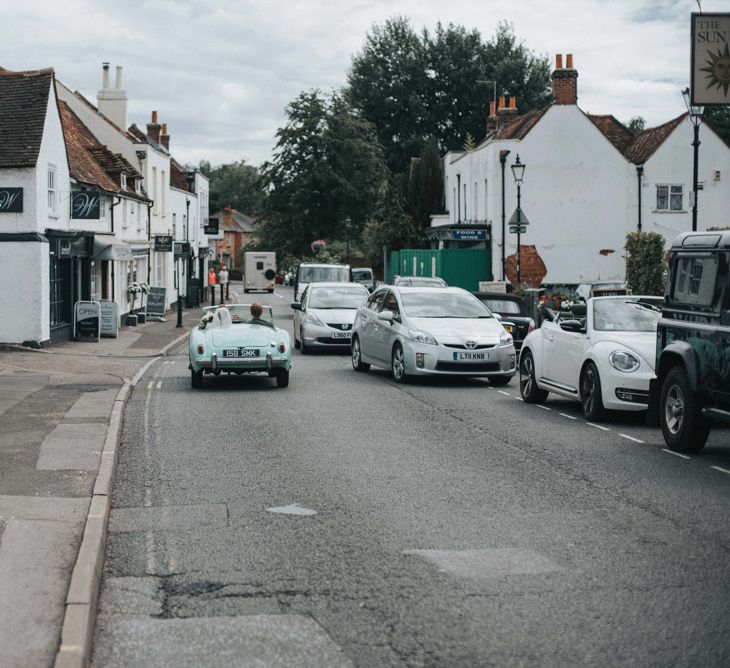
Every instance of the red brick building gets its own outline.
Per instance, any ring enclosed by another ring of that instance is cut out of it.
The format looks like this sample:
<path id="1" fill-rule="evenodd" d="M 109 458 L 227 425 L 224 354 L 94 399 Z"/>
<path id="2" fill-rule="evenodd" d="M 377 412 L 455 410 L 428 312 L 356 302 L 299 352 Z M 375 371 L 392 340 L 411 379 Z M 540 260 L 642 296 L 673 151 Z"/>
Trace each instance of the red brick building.
<path id="1" fill-rule="evenodd" d="M 229 268 L 241 270 L 242 266 L 241 252 L 245 246 L 255 241 L 255 221 L 249 216 L 229 207 L 225 207 L 222 211 L 210 215 L 210 220 L 218 220 L 219 234 L 220 238 L 210 243 L 214 243 L 215 260 L 224 264 Z"/>

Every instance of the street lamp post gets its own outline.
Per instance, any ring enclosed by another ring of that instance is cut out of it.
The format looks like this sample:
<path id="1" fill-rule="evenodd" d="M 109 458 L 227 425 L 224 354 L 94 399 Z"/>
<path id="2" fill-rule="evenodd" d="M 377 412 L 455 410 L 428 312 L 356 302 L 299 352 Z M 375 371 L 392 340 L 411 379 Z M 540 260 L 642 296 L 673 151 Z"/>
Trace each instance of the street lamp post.
<path id="1" fill-rule="evenodd" d="M 704 107 L 691 104 L 690 88 L 685 88 L 682 92 L 686 107 L 689 115 L 689 119 L 693 126 L 693 195 L 692 218 L 692 232 L 697 231 L 698 188 L 698 150 L 700 145 L 699 134 L 699 128 L 703 121 L 703 115 Z"/>
<path id="2" fill-rule="evenodd" d="M 514 181 L 517 186 L 517 242 L 516 263 L 517 283 L 518 288 L 521 283 L 520 248 L 522 220 L 521 219 L 521 186 L 523 179 L 526 165 L 520 162 L 519 154 L 517 154 L 515 163 L 511 167 L 513 174 Z"/>
<path id="3" fill-rule="evenodd" d="M 350 261 L 349 255 L 350 251 L 350 233 L 351 221 L 350 217 L 346 217 L 344 221 L 346 236 L 346 264 L 349 265 Z"/>

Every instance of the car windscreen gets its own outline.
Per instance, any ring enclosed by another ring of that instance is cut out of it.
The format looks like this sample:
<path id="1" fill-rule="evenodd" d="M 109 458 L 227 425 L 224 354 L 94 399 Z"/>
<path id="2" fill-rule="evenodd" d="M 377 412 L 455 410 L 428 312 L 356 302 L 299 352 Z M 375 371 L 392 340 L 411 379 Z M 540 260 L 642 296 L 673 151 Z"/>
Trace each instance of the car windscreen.
<path id="1" fill-rule="evenodd" d="M 324 282 L 349 282 L 349 269 L 346 267 L 301 267 L 299 278 L 299 282 L 305 283 Z"/>
<path id="2" fill-rule="evenodd" d="M 453 292 L 410 292 L 401 294 L 405 315 L 416 318 L 489 318 L 493 317 L 485 305 L 472 295 Z"/>
<path id="3" fill-rule="evenodd" d="M 233 324 L 248 324 L 254 319 L 251 313 L 250 305 L 232 305 L 227 307 L 231 315 L 231 320 Z M 273 313 L 271 307 L 267 306 L 262 306 L 262 313 L 258 320 L 260 322 L 273 325 Z"/>
<path id="4" fill-rule="evenodd" d="M 439 279 L 426 278 L 412 277 L 402 279 L 397 283 L 405 286 L 416 287 L 446 287 L 446 283 Z"/>
<path id="5" fill-rule="evenodd" d="M 372 280 L 373 276 L 371 270 L 353 269 L 352 272 L 352 277 L 354 281 L 368 281 Z"/>
<path id="6" fill-rule="evenodd" d="M 507 314 L 520 315 L 522 311 L 519 303 L 514 301 L 485 298 L 480 298 L 480 300 L 490 311 L 502 314 Z"/>
<path id="7" fill-rule="evenodd" d="M 656 331 L 658 321 L 661 317 L 661 310 L 646 303 L 642 303 L 638 300 L 610 299 L 595 299 L 593 303 L 593 326 L 596 331 L 628 331 L 647 332 Z"/>
<path id="8" fill-rule="evenodd" d="M 308 307 L 316 309 L 356 309 L 366 301 L 369 295 L 368 291 L 365 288 L 357 286 L 349 287 L 344 286 L 340 287 L 326 287 L 310 288 L 311 291 L 308 302 Z"/>

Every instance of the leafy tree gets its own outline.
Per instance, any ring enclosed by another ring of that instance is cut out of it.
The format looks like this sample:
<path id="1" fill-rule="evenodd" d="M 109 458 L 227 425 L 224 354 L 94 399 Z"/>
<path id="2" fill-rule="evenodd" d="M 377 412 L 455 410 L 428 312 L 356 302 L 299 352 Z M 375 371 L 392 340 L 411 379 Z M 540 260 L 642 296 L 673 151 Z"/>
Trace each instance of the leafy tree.
<path id="1" fill-rule="evenodd" d="M 372 213 L 379 189 L 386 176 L 386 170 L 375 132 L 370 124 L 352 113 L 347 102 L 337 93 L 326 96 L 316 89 L 301 93 L 286 109 L 287 123 L 277 131 L 277 142 L 273 160 L 262 167 L 263 183 L 268 195 L 258 235 L 270 247 L 280 249 L 295 255 L 308 254 L 310 243 L 316 239 L 342 239 L 346 235 L 342 224 L 347 217 L 351 219 L 349 233 L 353 241 L 359 239 L 365 223 Z"/>
<path id="2" fill-rule="evenodd" d="M 210 180 L 210 186 L 209 205 L 211 213 L 219 211 L 224 207 L 228 206 L 248 214 L 254 214 L 262 208 L 265 196 L 260 184 L 259 170 L 255 167 L 242 160 L 229 164 L 213 167 L 209 161 L 200 161 L 199 168 Z"/>
<path id="3" fill-rule="evenodd" d="M 477 144 L 474 138 L 470 132 L 467 132 L 466 138 L 464 143 L 463 150 L 469 152 L 475 150 Z"/>
<path id="4" fill-rule="evenodd" d="M 646 127 L 646 121 L 643 117 L 639 116 L 635 116 L 631 118 L 626 126 L 627 128 L 632 134 L 637 135 L 643 131 Z"/>
<path id="5" fill-rule="evenodd" d="M 418 154 L 426 137 L 433 134 L 441 151 L 462 148 L 468 133 L 477 138 L 484 137 L 488 104 L 493 88 L 484 81 L 497 80 L 497 92 L 516 96 L 521 112 L 548 103 L 550 95 L 548 59 L 534 57 L 514 35 L 512 26 L 507 23 L 500 24 L 492 40 L 485 43 L 478 31 L 451 24 L 445 27 L 440 23 L 432 34 L 425 30 L 418 36 L 406 18 L 396 17 L 372 28 L 361 51 L 354 57 L 349 74 L 347 96 L 356 111 L 375 126 L 389 167 L 394 173 L 406 173 L 411 157 Z"/>
<path id="6" fill-rule="evenodd" d="M 658 295 L 663 293 L 665 264 L 664 238 L 659 234 L 652 232 L 635 232 L 627 234 L 625 248 L 627 252 L 626 263 L 626 270 L 627 284 L 634 294 L 643 295 Z"/>
<path id="7" fill-rule="evenodd" d="M 418 159 L 414 161 L 414 165 L 405 184 L 406 211 L 410 216 L 414 225 L 420 236 L 423 229 L 429 226 L 431 215 L 443 211 L 443 173 L 442 162 L 435 139 L 431 136 L 425 142 Z"/>
<path id="8" fill-rule="evenodd" d="M 730 146 L 730 107 L 706 107 L 704 111 L 705 122 L 719 135 L 728 146 Z"/>

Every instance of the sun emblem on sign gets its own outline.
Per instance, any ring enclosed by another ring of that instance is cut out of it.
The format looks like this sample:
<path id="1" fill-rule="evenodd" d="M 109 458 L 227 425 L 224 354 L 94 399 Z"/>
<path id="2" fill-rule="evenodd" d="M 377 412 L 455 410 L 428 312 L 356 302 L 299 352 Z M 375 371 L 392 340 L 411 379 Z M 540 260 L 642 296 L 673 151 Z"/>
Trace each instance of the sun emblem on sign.
<path id="1" fill-rule="evenodd" d="M 724 52 L 721 47 L 716 54 L 708 52 L 707 67 L 699 68 L 701 71 L 709 73 L 705 77 L 710 80 L 705 88 L 710 89 L 714 86 L 718 89 L 722 89 L 726 97 L 730 88 L 730 48 L 726 42 Z"/>

